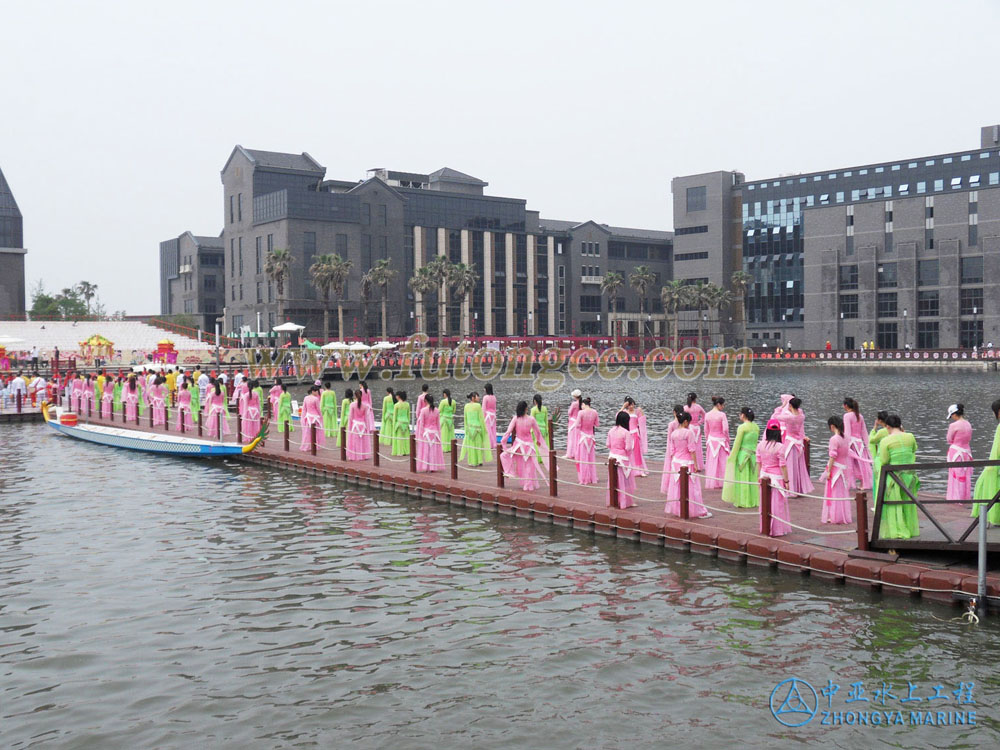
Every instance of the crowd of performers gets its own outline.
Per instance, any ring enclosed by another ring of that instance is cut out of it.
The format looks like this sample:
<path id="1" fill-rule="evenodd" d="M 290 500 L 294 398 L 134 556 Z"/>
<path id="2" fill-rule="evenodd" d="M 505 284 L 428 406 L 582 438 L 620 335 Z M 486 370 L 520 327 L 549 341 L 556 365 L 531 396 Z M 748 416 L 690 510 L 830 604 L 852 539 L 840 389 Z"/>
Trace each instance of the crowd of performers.
<path id="1" fill-rule="evenodd" d="M 499 441 L 504 472 L 529 492 L 547 482 L 549 413 L 540 394 L 519 403 L 504 431 L 498 429 L 497 401 L 491 383 L 466 395 L 460 432 L 455 429 L 456 400 L 446 388 L 438 401 L 424 383 L 412 409 L 407 391 L 386 387 L 378 424 L 368 383 L 346 389 L 339 404 L 330 383 L 314 382 L 296 415 L 287 385 L 279 377 L 266 395 L 256 379 L 236 374 L 168 371 L 122 375 L 69 373 L 61 384 L 70 410 L 102 415 L 124 412 L 127 421 L 134 421 L 151 409 L 153 426 L 165 424 L 170 403 L 178 429 L 193 430 L 201 411 L 208 437 L 230 435 L 230 408 L 237 411 L 244 441 L 259 433 L 266 405 L 278 432 L 301 428 L 300 450 L 311 451 L 314 437 L 319 449 L 345 440 L 348 460 L 370 460 L 376 428 L 380 450 L 393 457 L 410 455 L 412 434 L 417 472 L 444 471 L 454 437 L 459 437 L 459 460 L 474 468 L 492 461 Z M 665 514 L 680 515 L 682 468 L 686 469 L 689 516 L 711 517 L 703 501 L 704 489 L 721 489 L 721 499 L 737 508 L 760 508 L 760 479 L 767 478 L 771 488 L 771 536 L 790 533 L 789 500 L 808 495 L 822 497 L 821 524 L 852 524 L 856 492 L 876 498 L 881 464 L 915 464 L 917 444 L 898 414 L 879 411 L 870 431 L 856 399 L 843 398 L 843 413 L 828 417 L 827 460 L 815 486 L 806 463 L 803 402 L 793 394 L 784 394 L 761 430 L 752 408 L 740 408 L 736 433 L 731 439 L 726 399 L 714 395 L 707 411 L 691 392 L 684 403 L 673 406 L 673 418 L 667 427 L 660 491 L 666 497 Z M 571 393 L 564 460 L 574 462 L 579 485 L 598 485 L 609 456 L 616 460 L 619 505 L 626 508 L 636 504 L 636 478 L 649 475 L 646 415 L 632 397 L 626 397 L 603 441 L 608 454 L 597 460 L 599 417 L 590 400 L 577 389 Z M 920 534 L 916 510 L 903 487 L 915 496 L 921 485 L 914 471 L 897 471 L 885 488 L 880 537 L 909 539 Z M 946 498 L 958 502 L 991 501 L 1000 489 L 999 467 L 986 467 L 974 483 L 972 468 L 949 468 Z M 948 462 L 970 461 L 972 428 L 960 403 L 948 407 Z M 36 376 L 19 376 L 4 383 L 4 398 L 15 392 L 32 401 L 51 396 L 55 385 Z M 1000 398 L 991 405 L 997 426 L 989 459 L 1000 460 Z M 1000 525 L 999 503 L 989 510 L 989 523 Z"/>

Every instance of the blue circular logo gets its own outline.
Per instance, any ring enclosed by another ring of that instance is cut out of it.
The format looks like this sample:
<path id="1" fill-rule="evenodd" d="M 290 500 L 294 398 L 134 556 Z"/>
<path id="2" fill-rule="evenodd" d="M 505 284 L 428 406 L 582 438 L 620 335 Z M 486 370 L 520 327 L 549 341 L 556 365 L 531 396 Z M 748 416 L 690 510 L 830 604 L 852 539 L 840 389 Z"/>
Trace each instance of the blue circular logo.
<path id="1" fill-rule="evenodd" d="M 769 701 L 771 713 L 778 722 L 787 727 L 800 727 L 811 721 L 818 711 L 818 697 L 816 692 L 809 682 L 792 677 L 778 683 L 772 691 Z"/>

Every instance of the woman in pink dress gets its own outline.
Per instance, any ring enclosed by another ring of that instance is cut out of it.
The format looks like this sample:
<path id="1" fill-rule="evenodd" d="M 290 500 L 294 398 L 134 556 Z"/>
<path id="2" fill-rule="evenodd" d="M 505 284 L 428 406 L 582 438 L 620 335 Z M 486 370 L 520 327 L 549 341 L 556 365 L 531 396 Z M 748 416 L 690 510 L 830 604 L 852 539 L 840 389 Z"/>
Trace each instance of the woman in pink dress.
<path id="1" fill-rule="evenodd" d="M 485 432 L 488 444 L 492 445 L 492 440 L 494 440 L 497 433 L 497 403 L 492 384 L 487 382 L 484 386 L 484 395 L 481 400 L 481 405 L 483 412 L 485 427 Z"/>
<path id="2" fill-rule="evenodd" d="M 849 445 L 844 436 L 844 427 L 842 418 L 835 416 L 828 418 L 828 424 L 831 434 L 828 451 L 829 459 L 824 475 L 825 487 L 821 518 L 821 523 L 849 524 L 853 522 L 851 507 L 851 488 L 852 484 L 849 465 Z"/>
<path id="3" fill-rule="evenodd" d="M 578 415 L 577 443 L 574 453 L 579 483 L 584 485 L 597 484 L 596 445 L 595 433 L 599 423 L 599 417 L 597 411 L 591 407 L 591 398 L 580 399 L 580 410 Z"/>
<path id="4" fill-rule="evenodd" d="M 138 416 L 138 404 L 140 395 L 134 374 L 128 378 L 128 380 L 122 391 L 122 400 L 125 405 L 125 417 L 128 422 L 133 422 L 137 420 Z"/>
<path id="5" fill-rule="evenodd" d="M 191 404 L 192 396 L 188 386 L 188 382 L 186 378 L 180 385 L 177 397 L 178 412 L 177 413 L 177 429 L 190 433 L 193 429 L 193 422 L 191 412 Z"/>
<path id="6" fill-rule="evenodd" d="M 730 452 L 730 442 L 728 421 L 725 411 L 725 398 L 720 396 L 712 396 L 713 408 L 705 415 L 705 448 L 706 452 L 705 471 L 706 478 L 704 485 L 706 489 L 719 489 L 723 487 L 726 465 Z"/>
<path id="7" fill-rule="evenodd" d="M 648 476 L 648 469 L 644 457 L 648 445 L 646 434 L 646 423 L 645 416 L 641 408 L 638 408 L 633 398 L 627 396 L 621 410 L 629 414 L 629 429 L 633 439 L 633 445 L 630 465 L 637 476 Z"/>
<path id="8" fill-rule="evenodd" d="M 229 401 L 230 406 L 236 406 L 239 415 L 241 419 L 245 418 L 246 403 L 246 399 L 249 394 L 249 384 L 242 379 L 234 385 L 232 395 Z"/>
<path id="9" fill-rule="evenodd" d="M 111 419 L 113 411 L 113 403 L 114 399 L 113 394 L 114 389 L 111 378 L 108 378 L 105 383 L 101 399 L 101 415 L 102 419 Z"/>
<path id="10" fill-rule="evenodd" d="M 375 426 L 375 421 L 374 412 L 372 404 L 372 397 L 366 381 L 361 381 L 359 389 L 361 396 L 361 400 L 364 407 L 366 431 L 368 435 L 374 434 Z"/>
<path id="11" fill-rule="evenodd" d="M 95 402 L 95 387 L 94 382 L 89 372 L 85 377 L 82 389 L 81 413 L 93 413 L 96 411 L 94 406 Z"/>
<path id="12" fill-rule="evenodd" d="M 852 481 L 858 483 L 861 489 L 868 490 L 872 489 L 873 465 L 868 446 L 868 440 L 869 436 L 864 419 L 860 412 L 858 402 L 852 398 L 848 397 L 843 400 L 844 414 L 843 418 L 844 426 L 844 437 L 848 441 L 850 453 L 850 468 Z"/>
<path id="13" fill-rule="evenodd" d="M 567 442 L 566 451 L 563 458 L 570 459 L 575 459 L 579 441 L 579 414 L 581 410 L 582 392 L 578 389 L 574 389 L 571 393 L 571 402 L 567 414 Z"/>
<path id="14" fill-rule="evenodd" d="M 325 446 L 325 432 L 323 428 L 322 415 L 320 407 L 320 389 L 315 385 L 311 385 L 301 405 L 300 423 L 302 430 L 302 435 L 300 443 L 300 452 L 310 452 L 313 444 L 313 433 L 315 433 L 315 442 L 318 449 Z M 350 431 L 348 431 L 348 449 L 347 458 L 352 459 L 350 448 Z M 315 424 L 315 430 L 311 429 Z"/>
<path id="15" fill-rule="evenodd" d="M 697 403 L 697 394 L 691 391 L 687 396 L 686 404 L 684 408 L 691 416 L 690 429 L 694 432 L 699 442 L 698 452 L 700 461 L 704 466 L 704 454 L 702 448 L 702 443 L 703 431 L 706 413 L 703 407 Z"/>
<path id="16" fill-rule="evenodd" d="M 784 447 L 782 441 L 780 422 L 775 417 L 768 421 L 764 434 L 764 440 L 758 443 L 756 454 L 760 479 L 766 478 L 770 480 L 771 516 L 770 529 L 765 529 L 762 516 L 760 524 L 760 533 L 772 536 L 781 536 L 789 533 L 792 529 L 788 522 L 790 520 L 787 496 L 787 487 L 788 479 Z"/>
<path id="17" fill-rule="evenodd" d="M 686 412 L 683 405 L 678 404 L 673 406 L 674 419 L 667 425 L 666 446 L 661 479 L 660 491 L 665 494 L 668 493 L 670 484 L 670 473 L 672 464 L 672 451 L 670 438 L 672 434 L 680 425 L 680 416 Z"/>
<path id="18" fill-rule="evenodd" d="M 275 384 L 268 390 L 268 398 L 270 409 L 269 413 L 272 420 L 276 419 L 278 412 L 278 403 L 282 394 L 282 380 L 280 377 L 275 379 Z"/>
<path id="19" fill-rule="evenodd" d="M 417 418 L 415 429 L 416 443 L 416 472 L 431 472 L 444 470 L 445 464 L 440 423 L 440 415 L 432 395 L 426 394 L 424 406 Z"/>
<path id="20" fill-rule="evenodd" d="M 630 420 L 628 413 L 620 410 L 616 416 L 616 424 L 607 432 L 606 445 L 610 458 L 615 458 L 617 465 L 616 472 L 617 476 L 618 502 L 620 508 L 627 508 L 635 505 L 634 493 L 636 488 L 635 475 L 630 463 L 633 452 L 633 435 L 629 428 Z M 606 505 L 611 506 L 610 486 L 606 498 Z"/>
<path id="21" fill-rule="evenodd" d="M 207 433 L 208 437 L 220 437 L 220 424 L 222 435 L 229 434 L 229 428 L 225 418 L 226 410 L 225 405 L 226 397 L 221 382 L 215 378 L 210 384 L 205 402 L 202 406 L 206 413 Z"/>
<path id="22" fill-rule="evenodd" d="M 792 397 L 788 402 L 785 409 L 777 418 L 782 427 L 783 440 L 788 478 L 789 496 L 793 497 L 800 494 L 814 492 L 814 486 L 810 479 L 804 451 L 805 441 L 804 424 L 805 416 L 801 408 L 802 400 L 797 397 Z"/>
<path id="23" fill-rule="evenodd" d="M 958 403 L 950 406 L 948 410 L 948 417 L 951 421 L 947 434 L 948 451 L 947 458 L 949 462 L 972 461 L 972 454 L 970 448 L 972 433 L 972 428 L 969 422 L 964 417 L 964 404 Z M 949 472 L 946 493 L 946 499 L 964 502 L 971 500 L 972 496 L 972 468 L 950 468 Z"/>
<path id="24" fill-rule="evenodd" d="M 421 411 L 424 407 L 426 403 L 426 398 L 429 392 L 429 385 L 425 382 L 421 387 L 421 392 L 418 396 L 416 403 L 416 416 L 419 417 Z"/>
<path id="25" fill-rule="evenodd" d="M 690 412 L 684 411 L 677 418 L 678 425 L 669 436 L 671 463 L 670 474 L 664 475 L 667 480 L 667 501 L 664 508 L 664 513 L 672 515 L 680 516 L 681 480 L 680 469 L 685 466 L 688 473 L 687 482 L 688 486 L 689 518 L 712 517 L 703 504 L 700 477 L 692 475 L 701 472 L 700 443 L 697 435 L 690 426 L 692 419 Z"/>
<path id="26" fill-rule="evenodd" d="M 159 376 L 154 379 L 152 387 L 149 390 L 149 399 L 152 410 L 153 418 L 153 426 L 166 425 L 166 389 L 163 383 L 163 378 Z"/>
<path id="27" fill-rule="evenodd" d="M 523 400 L 517 404 L 516 415 L 511 421 L 501 440 L 504 448 L 501 458 L 504 472 L 508 475 L 520 479 L 522 490 L 532 491 L 540 487 L 540 481 L 546 478 L 536 458 L 535 444 L 542 442 L 542 436 L 536 420 L 528 414 L 528 404 Z M 508 445 L 509 438 L 513 438 L 512 444 Z"/>
<path id="28" fill-rule="evenodd" d="M 259 382 L 255 379 L 249 383 L 245 400 L 245 409 L 241 425 L 244 443 L 254 439 L 260 431 L 263 413 L 259 392 Z"/>

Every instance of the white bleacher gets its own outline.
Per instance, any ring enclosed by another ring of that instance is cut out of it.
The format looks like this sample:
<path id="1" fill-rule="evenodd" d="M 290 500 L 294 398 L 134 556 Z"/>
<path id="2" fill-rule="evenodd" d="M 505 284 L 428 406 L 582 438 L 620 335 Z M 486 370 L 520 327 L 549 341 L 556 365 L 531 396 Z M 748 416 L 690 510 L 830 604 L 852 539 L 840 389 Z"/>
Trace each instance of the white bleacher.
<path id="1" fill-rule="evenodd" d="M 141 322 L 129 321 L 82 321 L 78 322 L 62 321 L 30 321 L 26 322 L 0 321 L 0 339 L 7 337 L 22 339 L 20 343 L 6 345 L 8 349 L 15 351 L 29 350 L 36 345 L 46 358 L 57 345 L 63 356 L 79 351 L 79 343 L 96 334 L 103 336 L 112 342 L 116 350 L 120 350 L 126 357 L 131 351 L 154 352 L 160 339 L 168 339 L 173 342 L 177 350 L 207 350 L 215 348 L 206 343 Z"/>

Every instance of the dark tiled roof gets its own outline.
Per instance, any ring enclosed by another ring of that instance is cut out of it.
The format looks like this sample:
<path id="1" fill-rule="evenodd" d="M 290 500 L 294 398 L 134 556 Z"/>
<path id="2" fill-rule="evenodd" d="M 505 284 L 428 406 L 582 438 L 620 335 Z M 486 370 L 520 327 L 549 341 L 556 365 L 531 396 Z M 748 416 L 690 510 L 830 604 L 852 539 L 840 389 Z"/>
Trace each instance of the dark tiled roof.
<path id="1" fill-rule="evenodd" d="M 221 237 L 193 236 L 199 247 L 214 248 L 224 248 L 223 242 Z"/>
<path id="2" fill-rule="evenodd" d="M 19 218 L 23 218 L 12 192 L 3 174 L 2 170 L 0 170 L 0 216 Z"/>
<path id="3" fill-rule="evenodd" d="M 481 186 L 486 186 L 489 184 L 480 179 L 450 168 L 444 167 L 434 172 L 429 175 L 431 181 L 455 182 Z"/>
<path id="4" fill-rule="evenodd" d="M 280 169 L 314 172 L 322 172 L 326 170 L 306 153 L 296 154 L 250 149 L 244 149 L 249 156 L 255 161 L 258 166 Z"/>
<path id="5" fill-rule="evenodd" d="M 638 239 L 657 240 L 661 241 L 673 238 L 673 232 L 667 231 L 620 227 L 594 223 L 615 236 Z M 588 222 L 580 222 L 540 218 L 539 225 L 543 230 L 558 232 L 571 230 Z"/>

